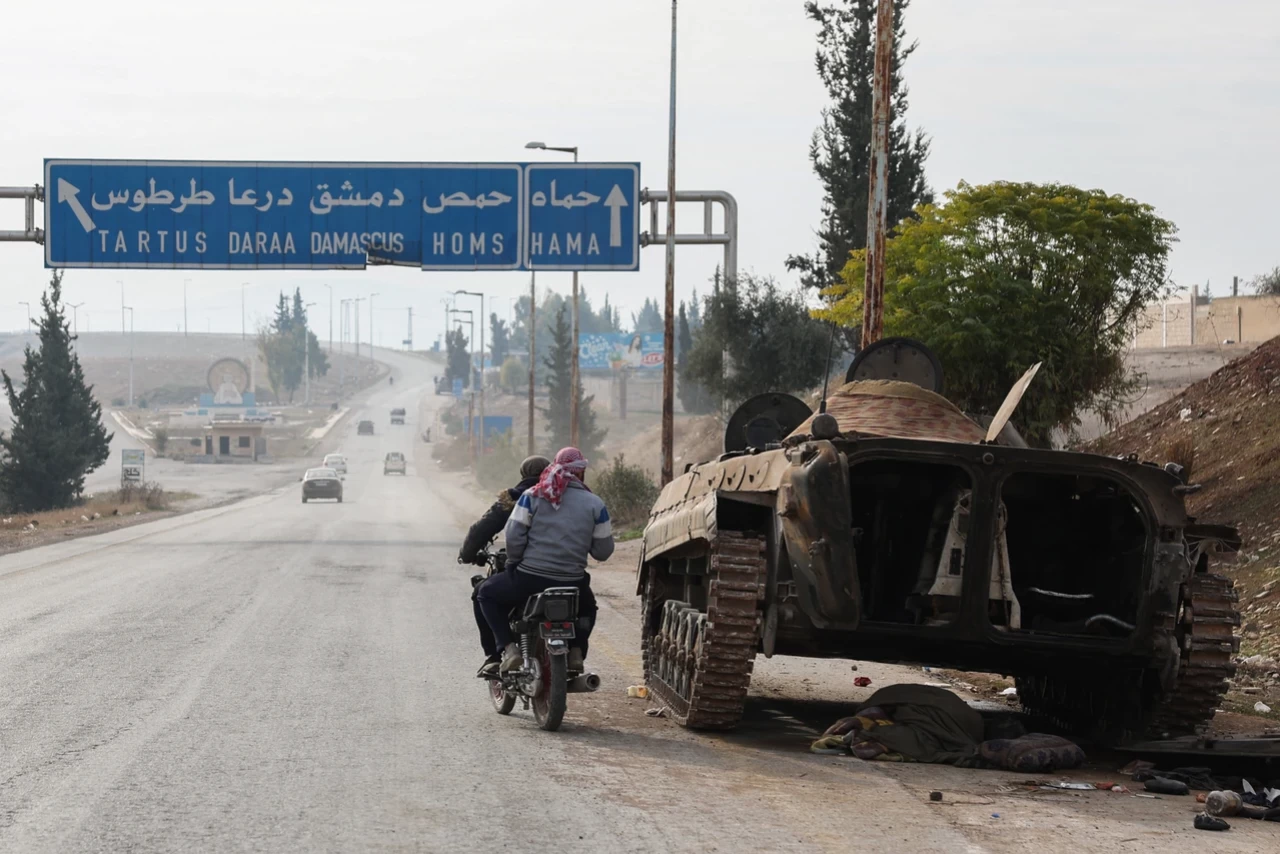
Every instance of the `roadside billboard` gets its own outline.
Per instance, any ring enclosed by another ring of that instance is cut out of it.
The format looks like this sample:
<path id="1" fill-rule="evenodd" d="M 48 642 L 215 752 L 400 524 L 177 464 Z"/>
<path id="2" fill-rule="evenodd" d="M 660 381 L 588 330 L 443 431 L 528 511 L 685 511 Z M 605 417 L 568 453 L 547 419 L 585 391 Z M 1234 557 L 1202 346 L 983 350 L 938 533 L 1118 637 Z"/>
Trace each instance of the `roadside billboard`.
<path id="1" fill-rule="evenodd" d="M 625 367 L 635 370 L 648 370 L 661 369 L 663 365 L 664 337 L 662 333 L 607 333 L 607 334 L 581 334 L 579 341 L 579 365 L 582 370 L 619 370 Z"/>

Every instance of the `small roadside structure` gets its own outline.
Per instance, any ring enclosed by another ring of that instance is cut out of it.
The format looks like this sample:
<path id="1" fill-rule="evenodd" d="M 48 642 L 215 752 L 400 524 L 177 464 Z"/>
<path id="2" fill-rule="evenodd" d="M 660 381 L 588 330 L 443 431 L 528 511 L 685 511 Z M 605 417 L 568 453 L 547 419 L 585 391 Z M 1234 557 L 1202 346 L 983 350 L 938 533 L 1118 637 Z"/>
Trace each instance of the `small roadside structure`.
<path id="1" fill-rule="evenodd" d="M 263 434 L 265 425 L 259 422 L 237 421 L 218 421 L 208 424 L 204 429 L 204 455 L 188 457 L 189 462 L 240 463 L 263 461 L 268 460 L 266 440 Z"/>

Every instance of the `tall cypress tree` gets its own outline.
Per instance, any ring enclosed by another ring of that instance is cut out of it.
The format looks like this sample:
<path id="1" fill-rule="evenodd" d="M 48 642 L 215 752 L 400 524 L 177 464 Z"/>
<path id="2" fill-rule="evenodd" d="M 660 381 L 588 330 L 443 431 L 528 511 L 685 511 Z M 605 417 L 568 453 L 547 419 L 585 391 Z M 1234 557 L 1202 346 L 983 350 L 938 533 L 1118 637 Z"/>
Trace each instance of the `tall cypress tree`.
<path id="1" fill-rule="evenodd" d="M 549 455 L 553 455 L 561 449 L 570 445 L 570 403 L 572 336 L 566 307 L 562 305 L 551 328 L 551 343 L 544 363 L 547 370 L 548 406 L 539 408 L 547 422 Z M 584 396 L 580 379 L 575 391 L 579 401 L 579 449 L 590 460 L 595 456 L 607 431 L 596 426 L 596 417 L 592 407 L 594 395 Z"/>
<path id="2" fill-rule="evenodd" d="M 693 347 L 693 337 L 686 305 L 682 300 L 679 307 L 677 322 L 677 364 L 676 369 L 678 382 L 677 391 L 682 406 L 685 412 L 691 414 L 704 414 L 712 411 L 715 403 L 701 384 L 687 377 L 686 372 L 688 355 Z"/>
<path id="3" fill-rule="evenodd" d="M 814 254 L 788 257 L 787 268 L 800 271 L 804 285 L 821 288 L 836 283 L 851 251 L 867 245 L 867 232 L 876 0 L 844 0 L 824 6 L 812 0 L 805 5 L 806 15 L 820 26 L 816 59 L 817 71 L 832 101 L 822 112 L 822 123 L 814 133 L 809 156 L 824 189 L 818 251 Z M 902 66 L 918 45 L 905 42 L 904 15 L 911 0 L 895 0 L 894 54 L 892 63 L 887 212 L 890 227 L 911 215 L 915 205 L 932 202 L 933 195 L 924 175 L 924 164 L 929 152 L 929 141 L 922 130 L 908 131 L 905 120 L 908 104 L 908 89 L 903 80 Z"/>
<path id="4" fill-rule="evenodd" d="M 43 315 L 39 321 L 39 349 L 25 348 L 22 387 L 17 390 L 8 372 L 0 372 L 13 417 L 12 432 L 0 435 L 0 500 L 11 510 L 35 512 L 68 506 L 82 494 L 85 476 L 108 460 L 110 436 L 101 422 L 101 405 L 93 398 L 92 389 L 85 381 L 61 301 L 62 272 L 54 270 L 50 285 L 41 300 Z"/>

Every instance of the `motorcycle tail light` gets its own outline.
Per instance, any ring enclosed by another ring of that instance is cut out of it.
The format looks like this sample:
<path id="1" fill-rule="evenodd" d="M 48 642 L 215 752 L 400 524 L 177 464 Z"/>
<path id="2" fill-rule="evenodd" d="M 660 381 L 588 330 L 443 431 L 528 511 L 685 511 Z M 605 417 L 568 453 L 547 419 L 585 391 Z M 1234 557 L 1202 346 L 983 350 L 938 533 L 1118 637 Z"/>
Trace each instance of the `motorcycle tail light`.
<path id="1" fill-rule="evenodd" d="M 566 622 L 562 623 L 562 628 L 569 629 L 573 627 L 573 626 L 572 622 Z"/>
<path id="2" fill-rule="evenodd" d="M 554 625 L 550 622 L 544 622 L 543 624 L 543 628 L 547 629 L 551 629 Z"/>

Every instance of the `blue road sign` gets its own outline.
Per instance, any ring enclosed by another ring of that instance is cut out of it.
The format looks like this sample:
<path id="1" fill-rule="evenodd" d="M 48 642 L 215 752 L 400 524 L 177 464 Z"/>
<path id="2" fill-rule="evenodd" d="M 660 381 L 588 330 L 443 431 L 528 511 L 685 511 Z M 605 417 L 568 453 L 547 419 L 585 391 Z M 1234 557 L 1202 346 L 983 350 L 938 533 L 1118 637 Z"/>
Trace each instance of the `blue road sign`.
<path id="1" fill-rule="evenodd" d="M 370 255 L 381 261 L 438 270 L 501 270 L 534 269 L 633 270 L 638 268 L 639 167 L 632 164 L 198 162 L 79 160 L 45 160 L 46 266 L 72 268 L 309 269 L 364 268 Z"/>
<path id="2" fill-rule="evenodd" d="M 636 165 L 588 164 L 531 164 L 526 167 L 526 190 L 529 200 L 525 264 L 530 270 L 638 270 L 639 248 L 639 231 L 638 227 L 639 169 Z"/>

